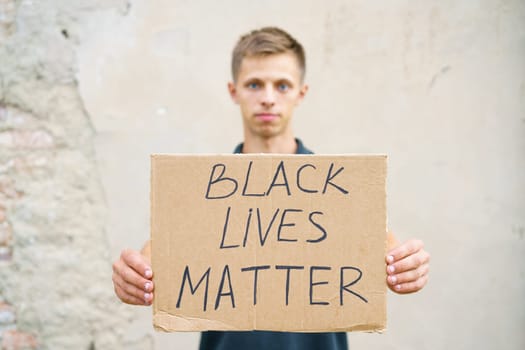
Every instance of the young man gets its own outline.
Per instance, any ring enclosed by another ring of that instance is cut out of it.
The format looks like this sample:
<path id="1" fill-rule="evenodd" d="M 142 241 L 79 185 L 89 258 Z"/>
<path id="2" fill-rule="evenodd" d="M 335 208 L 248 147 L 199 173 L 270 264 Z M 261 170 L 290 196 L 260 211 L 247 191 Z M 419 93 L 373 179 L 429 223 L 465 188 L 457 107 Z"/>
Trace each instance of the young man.
<path id="1" fill-rule="evenodd" d="M 283 30 L 276 28 L 261 28 L 241 37 L 234 50 L 232 60 L 232 69 L 233 81 L 228 84 L 228 89 L 233 101 L 239 105 L 243 121 L 244 141 L 235 148 L 235 153 L 258 153 L 307 154 L 311 153 L 292 132 L 291 121 L 294 109 L 302 101 L 308 90 L 308 86 L 304 83 L 305 67 L 305 56 L 301 44 Z M 347 349 L 346 333 L 298 333 L 255 331 L 251 332 L 213 332 L 202 333 L 200 350 L 254 349 L 315 349 L 332 350 Z M 388 275 L 386 283 L 393 292 L 404 294 L 418 291 L 428 282 L 429 256 L 420 240 L 412 240 L 400 245 L 390 233 L 388 237 L 390 249 L 385 259 L 385 266 Z M 140 305 L 152 305 L 154 287 L 152 279 L 153 273 L 150 266 L 150 248 L 148 242 L 142 251 L 124 250 L 119 258 L 113 265 L 113 280 L 116 294 L 125 303 Z"/>

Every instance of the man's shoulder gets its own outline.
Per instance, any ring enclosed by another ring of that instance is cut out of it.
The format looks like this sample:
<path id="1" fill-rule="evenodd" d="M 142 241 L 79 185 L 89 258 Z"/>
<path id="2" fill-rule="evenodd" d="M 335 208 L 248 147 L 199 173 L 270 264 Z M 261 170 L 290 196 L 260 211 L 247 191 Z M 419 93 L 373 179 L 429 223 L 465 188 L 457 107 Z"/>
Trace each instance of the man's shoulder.
<path id="1" fill-rule="evenodd" d="M 313 154 L 313 152 L 309 149 L 305 147 L 302 141 L 298 138 L 296 138 L 297 148 L 296 154 Z"/>

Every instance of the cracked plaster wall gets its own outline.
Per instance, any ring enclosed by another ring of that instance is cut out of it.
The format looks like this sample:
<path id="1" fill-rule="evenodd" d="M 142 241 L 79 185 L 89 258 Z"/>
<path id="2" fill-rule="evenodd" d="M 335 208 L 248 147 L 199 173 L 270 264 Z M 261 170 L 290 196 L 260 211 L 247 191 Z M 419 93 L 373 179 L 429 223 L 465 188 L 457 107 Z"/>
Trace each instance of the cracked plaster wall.
<path id="1" fill-rule="evenodd" d="M 108 12 L 124 15 L 128 4 L 124 1 L 23 1 L 1 0 L 0 5 L 0 345 L 2 349 L 143 349 L 151 347 L 152 338 L 145 331 L 141 337 L 131 337 L 124 326 L 134 316 L 115 300 L 112 292 L 110 256 L 106 226 L 107 204 L 97 165 L 93 139 L 96 133 L 78 90 L 76 52 L 79 43 L 88 35 L 82 24 L 86 18 Z"/>
<path id="2" fill-rule="evenodd" d="M 330 1 L 307 0 L 251 2 L 228 0 L 218 2 L 154 0 L 59 1 L 0 0 L 0 338 L 4 349 L 184 349 L 197 347 L 198 334 L 161 334 L 151 331 L 151 309 L 122 306 L 114 298 L 110 279 L 112 262 L 124 247 L 140 248 L 149 233 L 149 154 L 153 152 L 205 153 L 230 152 L 241 137 L 240 116 L 226 94 L 230 51 L 239 34 L 266 24 L 282 26 L 300 39 L 307 49 L 309 94 L 295 116 L 295 131 L 317 153 L 387 153 L 389 157 L 388 202 L 390 227 L 402 238 L 422 237 L 432 255 L 431 280 L 425 291 L 410 297 L 389 296 L 388 332 L 384 335 L 350 334 L 351 349 L 441 349 L 453 344 L 455 349 L 522 349 L 525 345 L 524 269 L 525 239 L 525 4 L 521 1 Z"/>

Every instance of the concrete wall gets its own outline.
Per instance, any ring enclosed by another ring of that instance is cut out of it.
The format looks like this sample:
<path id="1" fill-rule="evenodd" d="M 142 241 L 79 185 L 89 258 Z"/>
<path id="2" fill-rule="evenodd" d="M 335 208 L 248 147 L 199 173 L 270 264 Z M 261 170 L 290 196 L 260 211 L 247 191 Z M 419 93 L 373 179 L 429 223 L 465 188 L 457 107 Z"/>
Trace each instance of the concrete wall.
<path id="1" fill-rule="evenodd" d="M 284 1 L 90 0 L 0 0 L 0 343 L 3 349 L 196 349 L 198 334 L 159 334 L 151 330 L 151 309 L 121 305 L 112 294 L 111 263 L 124 247 L 139 248 L 149 234 L 149 154 L 153 152 L 200 153 L 230 152 L 241 137 L 240 115 L 226 93 L 231 49 L 240 34 L 262 25 L 279 25 L 302 41 L 307 49 L 309 94 L 295 116 L 295 132 L 317 153 L 387 153 L 389 157 L 388 199 L 389 225 L 401 239 L 421 237 L 432 255 L 430 283 L 422 293 L 410 296 L 389 295 L 388 331 L 384 334 L 349 334 L 352 349 L 523 349 L 525 345 L 525 154 L 525 3 L 521 1 L 392 1 L 304 0 Z"/>

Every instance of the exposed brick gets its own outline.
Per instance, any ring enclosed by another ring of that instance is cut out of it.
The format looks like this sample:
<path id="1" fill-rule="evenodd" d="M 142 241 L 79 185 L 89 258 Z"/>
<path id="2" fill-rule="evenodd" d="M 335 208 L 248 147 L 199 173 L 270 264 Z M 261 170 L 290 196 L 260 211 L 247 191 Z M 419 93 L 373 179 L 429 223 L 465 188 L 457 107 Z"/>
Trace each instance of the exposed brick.
<path id="1" fill-rule="evenodd" d="M 10 224 L 6 221 L 5 221 L 1 223 L 0 224 L 0 247 L 3 246 L 10 246 L 12 242 L 12 229 Z"/>
<path id="2" fill-rule="evenodd" d="M 21 197 L 23 193 L 17 190 L 16 189 L 14 185 L 14 181 L 12 178 L 5 176 L 1 176 L 0 179 L 0 195 L 1 195 L 5 196 L 5 198 L 10 199 L 16 199 Z M 3 200 L 1 196 L 0 196 L 0 200 Z M 4 205 L 3 202 L 2 205 Z"/>
<path id="3" fill-rule="evenodd" d="M 10 305 L 3 302 L 0 302 L 0 328 L 3 328 L 10 325 L 15 324 L 16 318 L 14 308 Z"/>
<path id="4" fill-rule="evenodd" d="M 25 157 L 14 158 L 14 167 L 17 172 L 30 173 L 35 169 L 45 167 L 48 163 L 48 158 L 44 156 L 34 155 L 29 155 Z"/>
<path id="5" fill-rule="evenodd" d="M 0 164 L 0 174 L 5 173 L 7 173 L 14 165 L 14 160 L 11 159 L 6 162 L 2 164 Z"/>
<path id="6" fill-rule="evenodd" d="M 15 0 L 0 0 L 0 40 L 5 38 L 13 33 L 16 15 L 16 4 Z"/>
<path id="7" fill-rule="evenodd" d="M 37 122 L 38 120 L 31 114 L 27 112 L 21 110 L 15 107 L 7 106 L 0 104 L 0 129 L 8 130 L 9 129 L 36 129 L 38 125 Z"/>
<path id="8" fill-rule="evenodd" d="M 21 193 L 14 188 L 14 180 L 6 176 L 1 176 L 0 179 L 0 262 L 11 262 L 13 253 L 12 240 L 12 228 L 10 223 L 6 219 L 6 213 L 10 200 L 12 200 L 20 197 Z"/>
<path id="9" fill-rule="evenodd" d="M 0 201 L 0 225 L 4 223 L 6 220 L 6 206 L 2 203 Z M 0 234 L 0 242 L 2 241 L 1 238 L 1 233 Z M 0 233 L 1 231 L 1 229 L 0 227 Z"/>
<path id="10" fill-rule="evenodd" d="M 38 349 L 38 343 L 35 337 L 31 334 L 15 330 L 8 330 L 3 334 L 2 345 L 1 350 L 23 350 Z"/>
<path id="11" fill-rule="evenodd" d="M 0 145 L 9 148 L 38 149 L 45 149 L 50 148 L 54 146 L 54 140 L 51 134 L 46 131 L 42 130 L 7 130 L 9 131 L 0 132 Z"/>
<path id="12" fill-rule="evenodd" d="M 0 122 L 5 123 L 7 120 L 7 109 L 4 104 L 0 104 Z"/>
<path id="13" fill-rule="evenodd" d="M 14 187 L 14 181 L 10 178 L 3 175 L 0 179 L 0 262 L 11 262 L 13 250 L 12 243 L 12 228 L 10 224 L 6 219 L 6 213 L 10 199 L 18 198 L 21 194 Z"/>
<path id="14" fill-rule="evenodd" d="M 24 156 L 18 157 L 11 159 L 0 165 L 0 174 L 7 173 L 11 170 L 15 169 L 14 170 L 21 173 L 30 173 L 35 169 L 44 167 L 49 164 L 48 157 L 40 155 L 34 154 L 30 154 Z"/>
<path id="15" fill-rule="evenodd" d="M 4 333 L 8 331 L 16 329 L 16 317 L 14 309 L 12 306 L 4 302 L 0 295 L 0 343 Z"/>
<path id="16" fill-rule="evenodd" d="M 10 246 L 0 246 L 0 262 L 5 262 L 9 263 L 12 259 L 12 253 L 13 255 L 12 247 Z"/>

